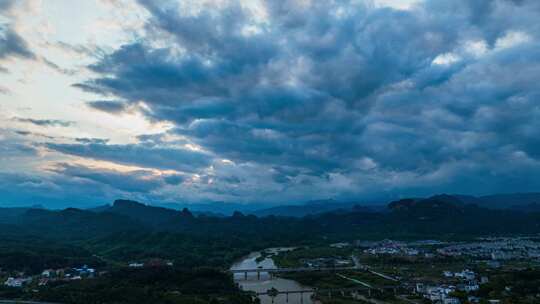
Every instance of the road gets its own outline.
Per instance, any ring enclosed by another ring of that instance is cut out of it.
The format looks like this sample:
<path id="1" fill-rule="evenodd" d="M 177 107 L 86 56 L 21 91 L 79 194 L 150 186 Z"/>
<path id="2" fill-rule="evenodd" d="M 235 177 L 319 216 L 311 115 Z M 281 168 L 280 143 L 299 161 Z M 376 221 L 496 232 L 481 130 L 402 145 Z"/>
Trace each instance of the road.
<path id="1" fill-rule="evenodd" d="M 368 272 L 370 272 L 372 274 L 382 277 L 382 278 L 396 282 L 400 281 L 399 280 L 390 276 L 382 274 L 383 273 L 376 272 L 372 270 L 368 270 Z"/>
<path id="2" fill-rule="evenodd" d="M 340 277 L 344 279 L 348 280 L 357 284 L 359 284 L 371 289 L 378 289 L 367 283 L 360 281 L 356 279 L 350 278 L 346 276 L 341 274 L 336 274 Z"/>

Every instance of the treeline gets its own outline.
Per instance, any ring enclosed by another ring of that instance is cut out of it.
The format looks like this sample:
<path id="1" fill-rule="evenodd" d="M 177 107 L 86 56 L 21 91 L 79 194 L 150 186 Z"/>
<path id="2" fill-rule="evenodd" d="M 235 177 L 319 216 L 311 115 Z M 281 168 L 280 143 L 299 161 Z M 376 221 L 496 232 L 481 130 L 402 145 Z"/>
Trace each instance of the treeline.
<path id="1" fill-rule="evenodd" d="M 525 270 L 515 271 L 501 272 L 490 276 L 490 282 L 482 285 L 480 289 L 476 294 L 482 297 L 489 299 L 501 299 L 504 304 L 508 303 L 517 304 L 530 304 L 539 302 L 540 294 L 540 270 L 536 269 L 523 269 Z"/>
<path id="2" fill-rule="evenodd" d="M 82 247 L 73 244 L 61 243 L 40 237 L 22 236 L 6 236 L 0 236 L 0 271 L 7 273 L 21 271 L 31 275 L 37 274 L 41 273 L 44 269 L 56 269 L 70 267 L 79 267 L 86 264 L 96 267 L 101 267 L 106 266 L 104 262 L 97 258 L 88 250 Z"/>
<path id="3" fill-rule="evenodd" d="M 180 211 L 143 205 L 135 202 L 121 201 L 108 208 L 95 211 L 72 209 L 57 211 L 30 209 L 9 217 L 2 217 L 0 208 L 0 222 L 5 229 L 0 230 L 0 238 L 18 240 L 10 246 L 6 245 L 3 267 L 20 267 L 23 261 L 38 261 L 44 268 L 54 263 L 54 256 L 59 256 L 58 265 L 74 257 L 84 259 L 96 255 L 105 260 L 124 262 L 158 257 L 174 260 L 177 264 L 186 267 L 198 267 L 203 266 L 226 267 L 236 259 L 250 251 L 277 246 L 300 246 L 359 239 L 381 239 L 385 238 L 406 239 L 434 238 L 439 239 L 465 239 L 485 235 L 531 234 L 540 232 L 540 214 L 505 210 L 492 210 L 440 200 L 431 199 L 418 202 L 409 200 L 392 203 L 389 212 L 370 212 L 361 210 L 328 213 L 301 218 L 246 216 L 238 212 L 229 217 L 194 216 L 187 210 Z M 48 250 L 47 254 L 37 248 L 27 248 L 24 244 L 36 244 Z M 49 259 L 32 258 L 33 256 L 43 256 Z"/>
<path id="4" fill-rule="evenodd" d="M 68 283 L 62 282 L 57 282 L 52 285 L 42 288 L 30 297 L 34 300 L 67 303 L 87 304 L 110 303 L 152 303 L 175 304 L 249 304 L 253 303 L 250 296 L 238 290 L 231 277 L 222 272 L 211 269 L 184 269 L 169 267 L 152 267 L 135 270 L 122 268 L 115 270 L 97 279 L 73 281 Z"/>
<path id="5" fill-rule="evenodd" d="M 0 209 L 0 266 L 4 272 L 19 271 L 35 274 L 45 269 L 88 265 L 110 273 L 97 279 L 66 283 L 60 282 L 43 288 L 38 292 L 23 293 L 19 290 L 0 288 L 0 297 L 30 297 L 40 300 L 65 303 L 247 303 L 251 300 L 235 287 L 230 276 L 222 272 L 235 260 L 251 251 L 278 246 L 291 246 L 314 245 L 358 239 L 381 239 L 385 238 L 408 239 L 434 238 L 441 239 L 469 238 L 485 235 L 532 234 L 540 232 L 540 214 L 505 210 L 489 210 L 475 206 L 431 199 L 423 201 L 401 201 L 393 203 L 389 212 L 370 212 L 365 210 L 341 211 L 300 218 L 270 216 L 261 218 L 236 213 L 229 217 L 195 216 L 188 210 L 179 211 L 153 207 L 129 201 L 119 201 L 111 207 L 91 211 L 71 208 L 59 211 L 39 209 L 14 210 Z M 147 268 L 132 270 L 123 268 L 128 262 L 142 262 L 156 258 L 172 260 L 176 268 Z M 213 269 L 200 270 L 201 266 Z"/>

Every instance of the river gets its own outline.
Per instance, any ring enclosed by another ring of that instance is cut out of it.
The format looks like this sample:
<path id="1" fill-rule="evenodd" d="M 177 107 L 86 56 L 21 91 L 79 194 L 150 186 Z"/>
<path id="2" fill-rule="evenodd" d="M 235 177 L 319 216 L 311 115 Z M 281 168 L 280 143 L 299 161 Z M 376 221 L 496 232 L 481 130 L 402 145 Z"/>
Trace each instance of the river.
<path id="1" fill-rule="evenodd" d="M 273 287 L 279 291 L 296 290 L 308 290 L 312 288 L 302 285 L 295 281 L 276 277 L 271 278 L 267 272 L 261 272 L 260 280 L 257 279 L 257 273 L 248 273 L 248 278 L 246 281 L 243 273 L 235 274 L 234 279 L 244 291 L 265 292 Z M 231 270 L 237 270 L 263 268 L 268 269 L 276 269 L 277 267 L 271 258 L 265 258 L 264 260 L 257 262 L 257 258 L 261 257 L 261 252 L 254 252 L 231 266 Z M 290 294 L 288 297 L 288 303 L 285 295 L 279 295 L 275 297 L 273 303 L 271 297 L 267 296 L 260 296 L 261 304 L 316 304 L 311 299 L 312 292 L 307 292 L 302 295 L 298 294 Z M 292 248 L 273 248 L 265 250 L 274 253 L 281 251 L 289 250 Z"/>

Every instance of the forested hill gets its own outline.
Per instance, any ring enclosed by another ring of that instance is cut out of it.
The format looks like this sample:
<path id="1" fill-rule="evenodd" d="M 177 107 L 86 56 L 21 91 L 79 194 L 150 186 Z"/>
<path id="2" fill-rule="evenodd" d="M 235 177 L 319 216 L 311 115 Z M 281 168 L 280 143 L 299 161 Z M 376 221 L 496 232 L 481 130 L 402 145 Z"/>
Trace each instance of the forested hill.
<path id="1" fill-rule="evenodd" d="M 493 210 L 466 203 L 452 196 L 441 195 L 425 199 L 408 199 L 392 202 L 388 205 L 388 212 L 375 212 L 361 208 L 335 211 L 298 218 L 269 216 L 258 217 L 237 212 L 228 217 L 216 217 L 204 215 L 193 215 L 187 208 L 181 211 L 145 205 L 134 201 L 118 200 L 108 207 L 95 210 L 82 210 L 73 208 L 57 211 L 30 208 L 24 210 L 0 209 L 0 223 L 12 228 L 6 230 L 52 237 L 73 239 L 102 236 L 120 232 L 158 232 L 187 233 L 200 236 L 226 236 L 230 235 L 252 237 L 269 240 L 282 237 L 293 240 L 326 236 L 343 237 L 361 237 L 367 234 L 393 235 L 398 234 L 421 235 L 428 234 L 442 235 L 461 234 L 465 236 L 474 235 L 517 233 L 533 233 L 540 232 L 540 213 L 511 210 Z"/>
<path id="2" fill-rule="evenodd" d="M 31 268 L 38 270 L 71 261 L 75 264 L 90 259 L 125 262 L 159 257 L 173 260 L 179 265 L 225 267 L 249 251 L 276 246 L 295 246 L 361 239 L 378 239 L 385 238 L 408 239 L 433 238 L 461 239 L 489 235 L 528 234 L 540 233 L 540 213 L 489 209 L 466 203 L 447 196 L 440 196 L 427 199 L 407 199 L 389 203 L 387 212 L 375 212 L 358 208 L 347 211 L 342 210 L 299 218 L 270 216 L 258 217 L 237 212 L 227 218 L 192 214 L 188 209 L 180 211 L 146 205 L 130 201 L 117 201 L 110 206 L 92 210 L 68 209 L 55 211 L 37 208 L 17 209 L 0 209 L 0 263 L 5 267 L 11 265 L 20 266 L 19 261 L 31 258 L 35 263 Z"/>

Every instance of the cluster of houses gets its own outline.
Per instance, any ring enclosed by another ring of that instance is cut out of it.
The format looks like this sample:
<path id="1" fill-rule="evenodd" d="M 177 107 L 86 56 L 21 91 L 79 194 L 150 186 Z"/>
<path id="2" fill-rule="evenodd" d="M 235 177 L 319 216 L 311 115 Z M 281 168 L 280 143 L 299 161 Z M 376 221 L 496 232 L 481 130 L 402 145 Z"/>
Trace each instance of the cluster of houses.
<path id="1" fill-rule="evenodd" d="M 156 259 L 151 259 L 145 262 L 132 262 L 128 264 L 128 267 L 133 268 L 154 267 L 171 267 L 175 265 L 172 261 L 155 258 Z"/>
<path id="2" fill-rule="evenodd" d="M 458 272 L 444 271 L 443 273 L 444 277 L 451 278 L 453 278 L 452 277 L 470 281 L 474 280 L 476 277 L 476 275 L 474 271 L 467 269 L 464 270 L 460 272 Z"/>
<path id="3" fill-rule="evenodd" d="M 347 242 L 340 242 L 338 243 L 334 243 L 330 245 L 330 247 L 335 248 L 344 249 L 342 248 L 347 248 L 351 246 L 351 244 Z"/>
<path id="4" fill-rule="evenodd" d="M 540 244 L 537 240 L 523 237 L 506 238 L 497 238 L 481 239 L 477 242 L 451 245 L 436 249 L 436 253 L 443 256 L 467 256 L 479 259 L 496 261 L 518 259 L 540 259 Z M 419 241 L 408 243 L 391 240 L 385 240 L 381 241 L 354 241 L 356 247 L 364 248 L 364 253 L 375 255 L 387 255 L 416 256 L 421 255 L 427 258 L 434 257 L 435 251 L 419 249 L 428 246 L 438 246 L 445 245 L 444 242 L 429 240 Z M 333 244 L 338 246 L 346 243 Z"/>
<path id="5" fill-rule="evenodd" d="M 456 291 L 456 287 L 451 285 L 441 285 L 435 286 L 425 285 L 419 282 L 416 286 L 416 292 L 423 295 L 427 299 L 431 300 L 433 302 L 438 302 L 444 304 L 460 304 L 459 299 L 450 295 Z"/>
<path id="6" fill-rule="evenodd" d="M 5 281 L 4 285 L 10 287 L 18 288 L 22 287 L 27 284 L 31 282 L 32 282 L 32 277 L 21 277 L 13 278 L 15 277 L 10 277 Z"/>
<path id="7" fill-rule="evenodd" d="M 540 259 L 540 243 L 531 239 L 523 238 L 497 238 L 495 239 L 484 239 L 479 242 L 453 245 L 441 248 L 436 251 L 440 254 L 447 256 L 468 256 L 480 259 L 505 260 L 520 259 Z"/>
<path id="8" fill-rule="evenodd" d="M 21 273 L 16 277 L 9 277 L 4 283 L 4 285 L 9 287 L 20 288 L 25 286 L 31 283 L 36 279 L 38 280 L 38 286 L 43 286 L 48 284 L 49 282 L 63 280 L 65 281 L 70 280 L 80 280 L 84 278 L 92 278 L 96 276 L 96 272 L 94 268 L 91 268 L 86 265 L 82 266 L 73 268 L 53 269 L 47 269 L 42 272 L 40 276 L 36 277 L 29 276 L 25 276 Z"/>
<path id="9" fill-rule="evenodd" d="M 434 303 L 443 304 L 460 304 L 460 300 L 456 297 L 452 296 L 453 293 L 457 291 L 464 291 L 468 292 L 470 291 L 461 289 L 459 285 L 456 286 L 452 285 L 447 285 L 445 284 L 436 286 L 426 285 L 419 283 L 416 286 L 415 291 Z M 467 295 L 467 303 L 481 303 L 481 298 L 473 295 Z M 496 299 L 489 299 L 486 303 L 495 304 L 501 303 L 501 301 Z"/>
<path id="10" fill-rule="evenodd" d="M 460 302 L 458 298 L 452 296 L 452 293 L 459 291 L 470 293 L 480 289 L 480 284 L 485 284 L 489 282 L 488 277 L 482 277 L 478 280 L 476 273 L 470 269 L 466 269 L 458 272 L 446 271 L 443 272 L 443 276 L 448 279 L 457 279 L 458 282 L 454 284 L 442 284 L 432 285 L 420 283 L 417 284 L 415 291 L 435 303 L 450 304 L 459 304 Z M 472 303 L 477 303 L 481 300 L 474 296 L 470 295 L 467 300 Z"/>
<path id="11" fill-rule="evenodd" d="M 375 255 L 396 255 L 417 256 L 422 253 L 418 248 L 409 247 L 406 243 L 390 240 L 385 240 L 377 242 L 358 242 L 356 246 L 368 248 L 364 250 L 364 253 Z"/>
<path id="12" fill-rule="evenodd" d="M 36 281 L 38 286 L 46 286 L 49 282 L 60 281 L 66 281 L 86 279 L 93 278 L 104 273 L 104 272 L 97 273 L 96 269 L 92 268 L 87 265 L 83 265 L 83 266 L 71 268 L 51 269 L 43 270 L 41 274 L 37 276 L 27 276 L 23 273 L 19 273 L 15 276 L 9 276 L 3 284 L 8 287 L 20 288 L 28 285 Z M 173 262 L 161 259 L 151 259 L 143 263 L 137 262 L 130 263 L 128 266 L 131 268 L 154 267 L 160 267 L 164 266 L 169 267 L 173 266 Z"/>
<path id="13" fill-rule="evenodd" d="M 339 257 L 322 257 L 324 258 L 309 259 L 305 259 L 301 261 L 305 267 L 316 268 L 331 268 L 348 267 L 353 266 L 353 262 L 352 260 Z"/>

